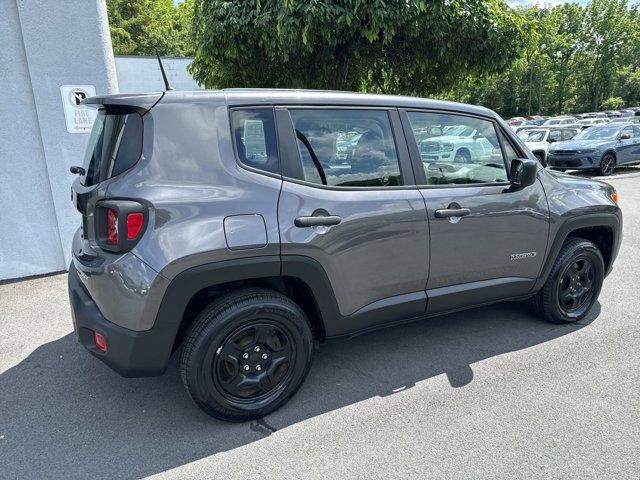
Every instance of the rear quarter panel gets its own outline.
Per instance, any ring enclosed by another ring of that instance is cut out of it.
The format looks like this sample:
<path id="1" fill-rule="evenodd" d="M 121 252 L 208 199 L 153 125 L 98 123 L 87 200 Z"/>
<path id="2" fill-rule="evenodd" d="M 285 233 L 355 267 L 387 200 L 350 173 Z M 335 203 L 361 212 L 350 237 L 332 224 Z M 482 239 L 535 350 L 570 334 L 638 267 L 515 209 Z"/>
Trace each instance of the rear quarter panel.
<path id="1" fill-rule="evenodd" d="M 210 95 L 206 103 L 195 96 L 191 102 L 183 97 L 173 103 L 168 95 L 151 111 L 154 121 L 153 151 L 151 157 L 122 180 L 109 188 L 109 195 L 146 199 L 152 205 L 148 230 L 132 252 L 168 279 L 193 266 L 230 259 L 280 254 L 277 215 L 277 204 L 282 181 L 278 178 L 267 176 L 244 169 L 236 162 L 233 149 L 227 107 L 221 93 L 214 101 Z M 225 218 L 236 215 L 258 215 L 263 218 L 266 231 L 266 243 L 263 230 L 260 234 L 260 241 L 246 249 L 229 248 L 225 235 Z"/>

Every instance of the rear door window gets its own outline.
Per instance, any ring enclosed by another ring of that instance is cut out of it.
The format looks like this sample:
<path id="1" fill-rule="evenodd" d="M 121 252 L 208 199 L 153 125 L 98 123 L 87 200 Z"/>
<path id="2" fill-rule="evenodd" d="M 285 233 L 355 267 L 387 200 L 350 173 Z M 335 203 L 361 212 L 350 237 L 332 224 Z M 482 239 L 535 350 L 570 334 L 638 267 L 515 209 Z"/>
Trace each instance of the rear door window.
<path id="1" fill-rule="evenodd" d="M 131 168 L 138 160 L 142 153 L 143 122 L 141 116 L 137 113 L 112 113 L 100 110 L 96 118 L 89 140 L 85 155 L 84 166 L 86 173 L 83 182 L 85 186 L 92 186 L 119 174 Z"/>
<path id="2" fill-rule="evenodd" d="M 290 109 L 290 113 L 296 137 L 301 166 L 302 180 L 320 185 L 351 187 L 366 187 L 397 186 L 402 184 L 398 157 L 387 110 L 341 109 Z M 442 133 L 438 130 L 429 133 L 434 135 Z"/>

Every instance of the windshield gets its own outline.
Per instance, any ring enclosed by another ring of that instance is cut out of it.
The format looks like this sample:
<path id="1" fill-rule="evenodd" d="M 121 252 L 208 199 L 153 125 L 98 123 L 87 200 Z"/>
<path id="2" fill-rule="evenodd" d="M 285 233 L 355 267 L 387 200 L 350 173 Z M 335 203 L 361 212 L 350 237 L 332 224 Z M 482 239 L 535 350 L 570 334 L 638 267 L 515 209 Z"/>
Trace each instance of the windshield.
<path id="1" fill-rule="evenodd" d="M 539 129 L 530 129 L 528 130 L 520 130 L 517 134 L 520 139 L 525 142 L 540 142 L 544 140 L 547 130 Z"/>
<path id="2" fill-rule="evenodd" d="M 612 139 L 616 137 L 621 127 L 615 126 L 597 126 L 584 130 L 573 138 L 577 140 L 580 139 L 591 140 L 608 139 Z"/>
<path id="3" fill-rule="evenodd" d="M 545 125 L 559 125 L 561 121 L 562 120 L 547 120 L 545 123 Z"/>

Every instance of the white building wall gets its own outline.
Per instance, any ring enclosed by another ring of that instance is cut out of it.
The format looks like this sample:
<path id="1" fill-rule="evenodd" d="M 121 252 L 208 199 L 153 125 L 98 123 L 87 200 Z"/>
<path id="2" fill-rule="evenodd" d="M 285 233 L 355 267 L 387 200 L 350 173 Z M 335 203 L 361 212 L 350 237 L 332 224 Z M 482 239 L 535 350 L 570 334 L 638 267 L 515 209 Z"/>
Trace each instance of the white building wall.
<path id="1" fill-rule="evenodd" d="M 156 57 L 142 56 L 116 55 L 115 60 L 119 89 L 120 93 L 143 93 L 157 91 L 163 91 L 165 88 L 158 62 Z M 190 90 L 201 89 L 188 72 L 188 67 L 194 58 L 184 57 L 162 57 L 162 63 L 170 83 L 177 90 Z"/>
<path id="2" fill-rule="evenodd" d="M 79 215 L 70 201 L 70 187 L 75 177 L 68 172 L 71 165 L 81 164 L 88 135 L 67 133 L 60 90 L 60 85 L 94 85 L 98 94 L 117 93 L 117 82 L 108 25 L 105 0 L 1 0 L 0 5 L 0 87 L 3 94 L 0 98 L 0 247 L 0 280 L 67 269 L 69 263 L 72 236 L 80 223 Z"/>

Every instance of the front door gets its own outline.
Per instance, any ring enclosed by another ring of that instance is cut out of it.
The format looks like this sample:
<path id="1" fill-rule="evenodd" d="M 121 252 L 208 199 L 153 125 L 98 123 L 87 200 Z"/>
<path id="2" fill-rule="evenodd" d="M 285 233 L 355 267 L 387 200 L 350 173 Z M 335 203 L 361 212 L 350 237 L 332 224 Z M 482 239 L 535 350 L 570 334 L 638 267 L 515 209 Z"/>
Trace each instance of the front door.
<path id="1" fill-rule="evenodd" d="M 635 163 L 640 162 L 640 128 L 636 125 L 625 127 L 621 132 L 621 134 L 629 135 L 630 138 L 625 139 L 621 139 L 618 141 L 617 152 L 617 163 L 620 164 Z"/>
<path id="2" fill-rule="evenodd" d="M 419 190 L 414 186 L 410 162 L 405 144 L 395 141 L 394 136 L 403 133 L 397 111 L 383 109 L 323 108 L 302 107 L 277 110 L 284 181 L 278 208 L 283 265 L 289 256 L 304 256 L 315 260 L 325 271 L 338 304 L 340 316 L 346 317 L 393 304 L 402 305 L 412 301 L 416 312 L 396 309 L 402 316 L 424 314 L 426 296 L 424 292 L 428 271 L 429 233 L 425 205 Z"/>
<path id="3" fill-rule="evenodd" d="M 511 189 L 508 180 L 507 161 L 521 156 L 507 140 L 497 124 L 490 119 L 447 113 L 416 111 L 402 112 L 407 138 L 419 138 L 419 132 L 438 124 L 444 132 L 452 132 L 467 127 L 477 132 L 472 139 L 451 135 L 430 138 L 429 154 L 425 154 L 418 141 L 408 143 L 414 162 L 417 180 L 426 203 L 430 227 L 430 267 L 427 288 L 429 312 L 437 312 L 526 294 L 531 288 L 541 269 L 547 244 L 549 225 L 548 208 L 544 191 L 539 181 L 533 185 L 517 191 Z M 465 156 L 455 155 L 462 148 L 469 153 Z M 476 148 L 480 145 L 491 145 L 490 149 Z"/>

